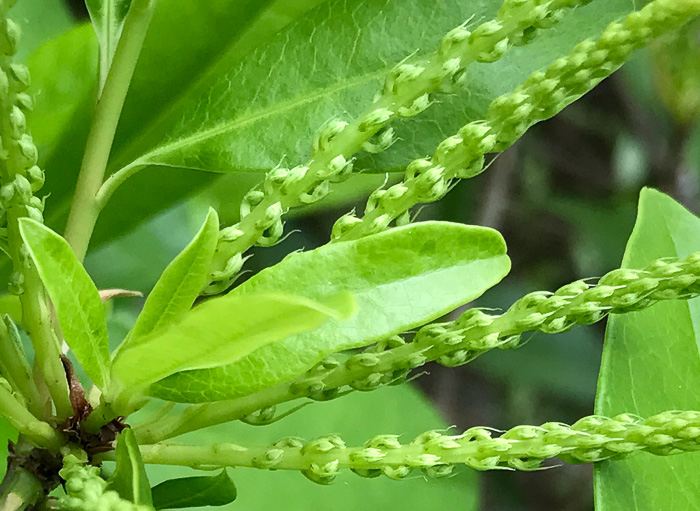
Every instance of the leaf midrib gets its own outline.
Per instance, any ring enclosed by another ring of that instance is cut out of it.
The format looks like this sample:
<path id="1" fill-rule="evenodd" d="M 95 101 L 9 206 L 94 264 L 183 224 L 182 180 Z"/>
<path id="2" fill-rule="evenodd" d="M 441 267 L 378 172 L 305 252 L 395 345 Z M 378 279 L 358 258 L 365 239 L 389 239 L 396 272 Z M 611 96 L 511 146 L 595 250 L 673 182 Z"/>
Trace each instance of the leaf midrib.
<path id="1" fill-rule="evenodd" d="M 163 165 L 157 161 L 149 161 L 149 159 L 162 154 L 175 151 L 202 141 L 245 126 L 278 113 L 285 112 L 314 101 L 321 97 L 327 97 L 341 91 L 359 86 L 386 75 L 392 67 L 386 67 L 367 73 L 361 74 L 350 80 L 342 80 L 321 89 L 312 89 L 294 98 L 273 104 L 272 106 L 259 109 L 229 121 L 221 122 L 205 130 L 200 131 L 193 135 L 181 138 L 167 144 L 159 146 L 128 164 L 150 164 Z M 153 127 L 158 124 L 154 122 Z"/>
<path id="2" fill-rule="evenodd" d="M 104 335 L 95 336 L 89 317 L 77 296 L 69 293 L 69 300 L 78 312 L 78 316 L 85 327 L 84 332 L 90 343 L 94 351 L 95 358 L 101 374 L 102 385 L 108 384 L 109 370 L 109 364 L 104 362 L 102 344 L 99 342 Z M 107 334 L 106 329 L 103 329 L 101 324 L 97 326 L 99 334 Z M 109 354 L 106 359 L 109 360 Z"/>

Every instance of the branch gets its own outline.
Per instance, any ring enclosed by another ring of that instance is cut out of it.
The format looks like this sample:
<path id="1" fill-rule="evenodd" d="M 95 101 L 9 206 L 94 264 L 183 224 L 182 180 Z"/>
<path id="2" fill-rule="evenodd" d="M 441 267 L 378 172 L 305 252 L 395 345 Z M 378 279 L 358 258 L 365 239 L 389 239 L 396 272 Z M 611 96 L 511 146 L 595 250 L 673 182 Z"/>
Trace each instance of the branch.
<path id="1" fill-rule="evenodd" d="M 104 176 L 121 112 L 155 6 L 155 0 L 134 0 L 126 17 L 122 33 L 102 93 L 98 102 L 88 137 L 74 197 L 66 227 L 65 238 L 69 241 L 80 262 L 84 259 L 92 233 L 100 211 L 97 195 L 103 183 Z"/>
<path id="2" fill-rule="evenodd" d="M 5 481 L 3 481 L 2 490 L 0 493 L 0 510 L 5 511 L 23 511 L 26 509 L 33 509 L 32 506 L 42 497 L 44 493 L 42 484 L 36 476 L 21 468 L 15 468 L 12 472 L 7 474 Z"/>

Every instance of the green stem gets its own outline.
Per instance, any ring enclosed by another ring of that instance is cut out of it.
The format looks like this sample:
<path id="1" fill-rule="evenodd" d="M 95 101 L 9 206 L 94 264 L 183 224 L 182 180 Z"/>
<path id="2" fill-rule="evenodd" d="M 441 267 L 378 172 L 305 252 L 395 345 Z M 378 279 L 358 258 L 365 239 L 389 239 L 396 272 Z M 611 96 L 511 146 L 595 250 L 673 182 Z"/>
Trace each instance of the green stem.
<path id="1" fill-rule="evenodd" d="M 18 468 L 7 474 L 6 483 L 3 484 L 3 490 L 0 496 L 0 511 L 22 511 L 29 508 L 39 500 L 43 495 L 43 488 L 41 483 L 37 477 L 23 469 Z"/>
<path id="2" fill-rule="evenodd" d="M 97 104 L 96 110 L 88 138 L 74 197 L 66 228 L 65 236 L 73 248 L 79 261 L 84 259 L 100 210 L 97 198 L 97 193 L 102 185 L 117 126 L 133 74 L 155 7 L 155 0 L 134 0 L 127 15 L 121 37 L 101 96 Z"/>
<path id="3" fill-rule="evenodd" d="M 40 278 L 33 264 L 25 272 L 24 293 L 20 296 L 22 305 L 23 326 L 31 340 L 44 381 L 53 400 L 56 410 L 56 416 L 59 421 L 70 417 L 73 413 L 65 371 L 60 360 L 60 345 L 51 325 L 47 298 Z"/>
<path id="4" fill-rule="evenodd" d="M 37 188 L 36 173 L 31 173 L 31 167 L 35 162 L 35 155 L 29 159 L 24 152 L 32 153 L 33 144 L 26 133 L 26 124 L 18 104 L 19 95 L 23 93 L 28 85 L 28 71 L 12 62 L 12 56 L 16 49 L 15 44 L 10 44 L 11 37 L 7 35 L 11 25 L 4 16 L 0 21 L 0 33 L 4 34 L 0 43 L 0 65 L 3 75 L 11 78 L 9 89 L 0 100 L 2 113 L 0 120 L 0 131 L 2 135 L 2 149 L 6 153 L 0 166 L 0 179 L 5 189 L 11 190 L 11 198 L 2 205 L 6 208 L 8 250 L 13 263 L 12 291 L 19 295 L 22 309 L 22 324 L 30 338 L 35 352 L 35 362 L 41 373 L 39 380 L 43 378 L 54 402 L 59 420 L 68 417 L 72 412 L 67 384 L 60 358 L 60 348 L 50 324 L 47 304 L 42 285 L 35 269 L 22 250 L 23 241 L 19 232 L 18 219 L 29 215 L 32 206 L 28 198 Z M 13 65 L 15 70 L 24 70 L 18 75 L 12 73 Z M 3 3 L 0 10 L 9 8 L 8 3 Z"/>
<path id="5" fill-rule="evenodd" d="M 0 375 L 6 378 L 13 388 L 20 392 L 27 402 L 29 410 L 38 418 L 44 417 L 44 402 L 33 378 L 32 370 L 20 343 L 19 335 L 10 318 L 6 316 L 0 319 L 0 352 L 2 356 L 0 360 Z"/>
<path id="6" fill-rule="evenodd" d="M 104 208 L 116 190 L 120 186 L 130 177 L 137 173 L 146 166 L 137 161 L 126 166 L 109 176 L 102 185 L 99 190 L 96 197 L 97 203 L 100 210 Z"/>
<path id="7" fill-rule="evenodd" d="M 53 450 L 57 450 L 64 442 L 63 438 L 60 433 L 53 428 L 47 423 L 36 419 L 17 399 L 7 388 L 9 385 L 6 380 L 0 378 L 0 415 L 6 418 L 9 423 L 22 434 L 32 441 L 37 446 Z"/>

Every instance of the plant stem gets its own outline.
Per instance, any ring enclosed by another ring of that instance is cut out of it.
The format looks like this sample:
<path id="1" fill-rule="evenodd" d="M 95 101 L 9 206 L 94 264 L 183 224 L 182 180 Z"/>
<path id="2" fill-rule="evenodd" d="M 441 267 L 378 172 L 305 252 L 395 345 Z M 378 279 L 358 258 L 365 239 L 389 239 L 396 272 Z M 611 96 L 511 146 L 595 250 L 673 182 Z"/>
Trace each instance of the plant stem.
<path id="1" fill-rule="evenodd" d="M 31 340 L 42 376 L 54 403 L 56 410 L 56 416 L 59 421 L 72 416 L 73 410 L 70 400 L 68 384 L 63 366 L 60 360 L 60 346 L 51 325 L 48 303 L 42 283 L 33 264 L 24 273 L 25 280 L 24 287 L 24 292 L 21 296 L 22 308 L 23 326 Z"/>
<path id="2" fill-rule="evenodd" d="M 43 488 L 41 483 L 37 477 L 22 468 L 18 468 L 7 474 L 8 479 L 3 483 L 3 490 L 0 496 L 0 511 L 23 511 L 33 505 L 43 494 Z"/>
<path id="3" fill-rule="evenodd" d="M 0 378 L 0 415 L 5 417 L 12 426 L 38 446 L 54 450 L 58 449 L 64 442 L 62 435 L 48 424 L 35 418 L 17 399 L 6 387 L 8 384 L 6 380 Z"/>
<path id="4" fill-rule="evenodd" d="M 42 418 L 44 414 L 44 401 L 41 397 L 33 376 L 32 370 L 20 343 L 19 335 L 9 317 L 0 318 L 0 352 L 2 356 L 0 360 L 0 376 L 5 377 L 12 386 L 26 399 L 29 410 L 38 418 Z"/>
<path id="5" fill-rule="evenodd" d="M 88 138 L 74 197 L 66 228 L 65 236 L 73 248 L 79 261 L 84 259 L 100 210 L 97 200 L 97 193 L 102 185 L 117 126 L 133 74 L 155 7 L 155 0 L 134 0 L 127 15 L 121 37 L 101 96 L 97 104 L 96 110 Z"/>
<path id="6" fill-rule="evenodd" d="M 126 181 L 130 177 L 139 172 L 146 165 L 140 164 L 137 161 L 124 167 L 107 178 L 98 191 L 96 198 L 99 210 L 104 208 L 118 187 Z"/>

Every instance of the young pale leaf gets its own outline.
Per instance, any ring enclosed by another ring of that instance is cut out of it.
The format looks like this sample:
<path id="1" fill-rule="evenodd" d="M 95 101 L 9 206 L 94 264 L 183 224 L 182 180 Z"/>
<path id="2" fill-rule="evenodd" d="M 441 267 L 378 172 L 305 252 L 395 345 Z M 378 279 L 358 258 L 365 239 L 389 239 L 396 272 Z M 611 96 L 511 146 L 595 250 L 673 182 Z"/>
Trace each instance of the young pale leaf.
<path id="1" fill-rule="evenodd" d="M 147 299 L 145 305 L 127 339 L 120 348 L 125 350 L 130 344 L 145 336 L 163 329 L 180 319 L 191 307 L 207 280 L 211 261 L 217 245 L 219 224 L 217 213 L 210 209 L 205 222 L 190 244 L 179 254 L 165 270 Z"/>
<path id="2" fill-rule="evenodd" d="M 282 262 L 259 273 L 227 295 L 244 297 L 263 292 L 294 292 L 314 300 L 337 292 L 351 292 L 357 299 L 358 315 L 346 322 L 329 321 L 317 330 L 302 333 L 259 349 L 234 364 L 208 369 L 179 373 L 151 386 L 151 395 L 172 401 L 201 402 L 231 399 L 287 380 L 301 373 L 330 353 L 366 345 L 385 337 L 409 330 L 432 320 L 477 297 L 504 277 L 511 268 L 504 241 L 499 233 L 491 229 L 444 222 L 425 222 L 395 229 L 359 240 L 324 246 L 312 251 L 288 255 Z"/>
<path id="3" fill-rule="evenodd" d="M 69 244 L 60 236 L 42 224 L 30 219 L 24 218 L 20 220 L 20 233 L 55 308 L 57 317 L 65 340 L 88 375 L 98 387 L 104 390 L 108 385 L 110 361 L 108 338 L 104 307 L 97 288 L 81 264 L 76 258 Z"/>
<path id="4" fill-rule="evenodd" d="M 125 19 L 131 5 L 131 0 L 86 0 L 86 5 L 95 30 L 100 47 L 100 57 L 99 61 L 100 77 L 99 86 L 101 91 L 104 84 L 120 38 Z"/>
<path id="5" fill-rule="evenodd" d="M 222 506 L 233 502 L 237 496 L 236 486 L 225 469 L 217 475 L 181 478 L 164 481 L 152 488 L 153 504 L 156 510 L 165 509 L 173 509 L 212 506 Z"/>
<path id="6" fill-rule="evenodd" d="M 152 505 L 151 490 L 144 464 L 141 455 L 138 443 L 131 429 L 127 427 L 118 437 L 116 449 L 116 470 L 108 482 L 108 489 L 116 491 L 124 499 L 138 504 L 147 505 Z"/>
<path id="7" fill-rule="evenodd" d="M 700 356 L 697 349 L 700 338 L 700 299 L 691 300 L 664 301 L 642 311 L 610 316 L 607 328 L 597 394 L 596 413 L 607 416 L 630 412 L 645 417 L 671 409 L 700 409 Z M 663 457 L 642 455 L 625 460 L 597 464 L 595 480 L 596 509 L 600 511 L 626 510 L 649 511 L 655 510 L 676 511 L 700 508 L 700 494 L 697 479 L 684 475 L 700 473 L 700 454 Z M 657 259 L 665 257 L 683 258 L 700 249 L 700 220 L 671 198 L 655 190 L 645 189 L 641 193 L 637 222 L 628 243 L 622 266 L 626 268 L 641 268 Z"/>
<path id="8" fill-rule="evenodd" d="M 355 302 L 351 295 L 345 293 L 323 297 L 323 304 L 303 297 L 280 293 L 258 293 L 245 295 L 230 295 L 212 299 L 197 307 L 164 331 L 156 332 L 119 352 L 113 363 L 112 378 L 121 385 L 125 395 L 135 394 L 149 384 L 180 371 L 215 367 L 219 365 L 232 363 L 265 344 L 283 340 L 291 335 L 316 328 L 331 317 L 341 321 L 354 314 Z"/>

